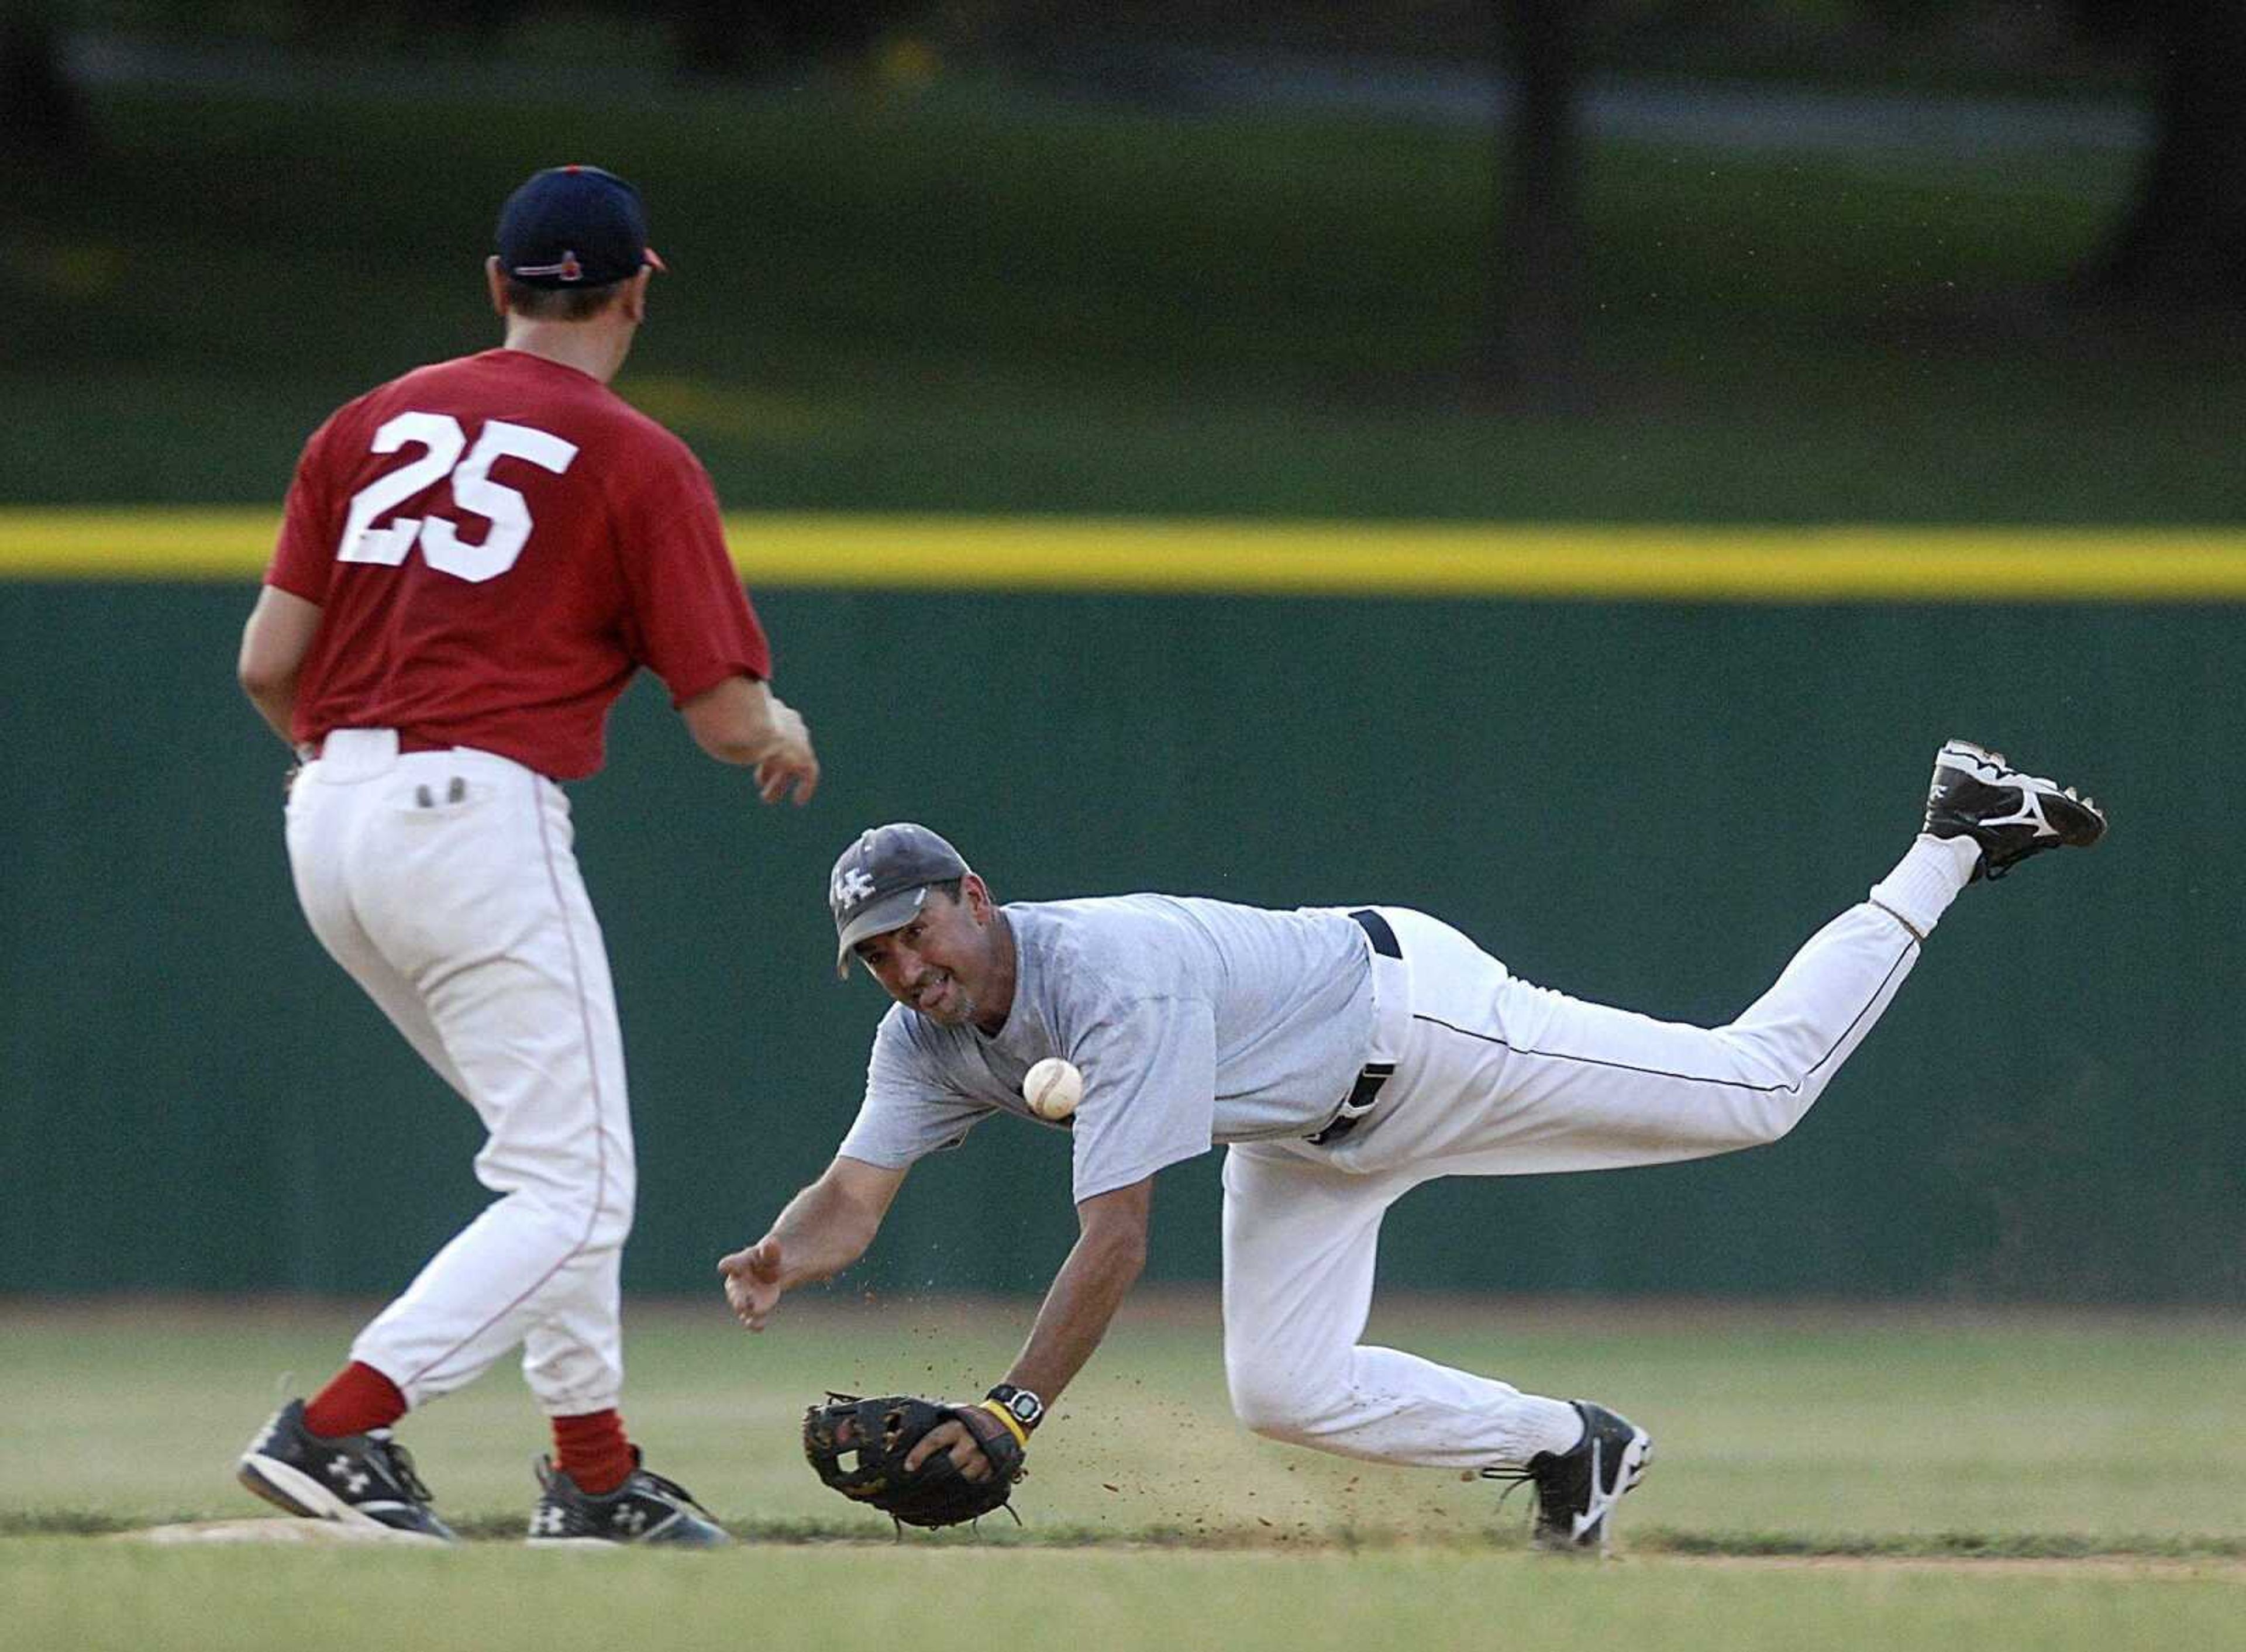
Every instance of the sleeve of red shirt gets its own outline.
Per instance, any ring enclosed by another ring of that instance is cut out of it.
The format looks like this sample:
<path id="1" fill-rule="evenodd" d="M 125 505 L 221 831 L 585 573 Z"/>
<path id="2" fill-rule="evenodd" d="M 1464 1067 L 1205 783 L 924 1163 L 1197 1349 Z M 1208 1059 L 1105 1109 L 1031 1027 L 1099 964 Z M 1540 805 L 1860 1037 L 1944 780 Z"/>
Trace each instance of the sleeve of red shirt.
<path id="1" fill-rule="evenodd" d="M 771 673 L 771 649 L 727 550 L 714 489 L 698 463 L 683 451 L 679 489 L 664 491 L 670 511 L 632 535 L 623 558 L 634 608 L 632 632 L 639 660 L 664 679 L 676 707 L 737 675 L 767 680 Z"/>
<path id="2" fill-rule="evenodd" d="M 339 530 L 329 506 L 334 493 L 326 455 L 339 413 L 322 425 L 306 442 L 291 482 L 276 550 L 264 577 L 263 582 L 316 604 L 324 603 L 335 561 L 336 537 Z"/>

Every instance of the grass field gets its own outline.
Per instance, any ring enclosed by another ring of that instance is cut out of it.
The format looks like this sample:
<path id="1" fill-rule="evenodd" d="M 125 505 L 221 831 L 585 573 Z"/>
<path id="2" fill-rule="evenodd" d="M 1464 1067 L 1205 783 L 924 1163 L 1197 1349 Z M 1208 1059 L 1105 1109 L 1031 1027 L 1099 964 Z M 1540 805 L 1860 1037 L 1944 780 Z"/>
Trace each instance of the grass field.
<path id="1" fill-rule="evenodd" d="M 0 1593 L 10 1601 L 11 1647 L 552 1647 L 560 1638 L 849 1647 L 1077 1642 L 1097 1647 L 1468 1645 L 1503 1639 L 1697 1649 L 1772 1647 L 2217 1648 L 2246 1615 L 2246 1403 L 2236 1383 L 2246 1328 L 2236 1317 L 1689 1309 L 1418 1301 L 1376 1315 L 1372 1335 L 1561 1393 L 1594 1392 L 1648 1424 L 1658 1438 L 1658 1466 L 1626 1506 L 1625 1558 L 1597 1568 L 1528 1556 L 1525 1501 L 1446 1474 L 1356 1465 L 1252 1440 L 1226 1413 L 1213 1312 L 1186 1298 L 1133 1311 L 1041 1436 L 1017 1501 L 1024 1522 L 893 1542 L 886 1523 L 833 1499 L 805 1471 L 793 1438 L 800 1408 L 825 1388 L 970 1390 L 1000 1369 L 1027 1315 L 1025 1305 L 918 1302 L 809 1307 L 759 1339 L 734 1331 L 712 1304 L 653 1307 L 635 1317 L 629 1418 L 656 1465 L 678 1474 L 748 1542 L 719 1556 L 533 1553 L 507 1542 L 527 1514 L 540 1430 L 517 1379 L 502 1371 L 411 1420 L 405 1432 L 445 1513 L 479 1540 L 462 1551 L 151 1547 L 112 1534 L 161 1523 L 259 1514 L 229 1479 L 230 1457 L 285 1385 L 299 1390 L 335 1363 L 353 1321 L 330 1306 L 9 1308 L 0 1364 L 11 1422 L 0 1444 Z"/>

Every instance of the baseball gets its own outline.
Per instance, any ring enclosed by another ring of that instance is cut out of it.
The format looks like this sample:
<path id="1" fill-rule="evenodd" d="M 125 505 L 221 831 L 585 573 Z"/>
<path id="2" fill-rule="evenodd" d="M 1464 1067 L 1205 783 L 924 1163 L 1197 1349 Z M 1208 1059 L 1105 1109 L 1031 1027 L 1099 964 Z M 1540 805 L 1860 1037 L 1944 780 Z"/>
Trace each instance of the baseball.
<path id="1" fill-rule="evenodd" d="M 1061 1057 L 1045 1057 L 1030 1067 L 1022 1085 L 1024 1098 L 1032 1114 L 1045 1120 L 1057 1122 L 1069 1118 L 1076 1110 L 1083 1093 L 1083 1075 L 1074 1064 Z"/>

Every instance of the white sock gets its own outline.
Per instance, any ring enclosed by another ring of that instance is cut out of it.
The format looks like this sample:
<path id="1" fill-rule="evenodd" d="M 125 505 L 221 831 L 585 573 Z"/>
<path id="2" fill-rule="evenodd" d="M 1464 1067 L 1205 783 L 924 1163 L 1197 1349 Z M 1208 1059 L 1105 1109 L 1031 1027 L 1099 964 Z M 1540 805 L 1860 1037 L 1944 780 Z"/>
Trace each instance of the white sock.
<path id="1" fill-rule="evenodd" d="M 1966 887 L 1980 859 L 1980 846 L 1968 835 L 1941 840 L 1922 833 L 1892 871 L 1869 890 L 1869 900 L 1895 916 L 1922 940 L 1931 932 L 1955 897 Z"/>

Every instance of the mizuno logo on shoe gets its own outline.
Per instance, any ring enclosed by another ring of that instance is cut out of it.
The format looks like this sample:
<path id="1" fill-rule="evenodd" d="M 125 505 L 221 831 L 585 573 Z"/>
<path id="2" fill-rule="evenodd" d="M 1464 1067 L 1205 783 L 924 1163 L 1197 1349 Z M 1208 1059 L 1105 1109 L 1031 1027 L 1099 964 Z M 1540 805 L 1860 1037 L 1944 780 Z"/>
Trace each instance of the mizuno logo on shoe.
<path id="1" fill-rule="evenodd" d="M 1987 828 L 2033 824 L 2035 837 L 2056 837 L 2060 834 L 2046 819 L 2039 797 L 2034 790 L 2023 787 L 2020 792 L 2021 806 L 2019 812 L 2011 815 L 1983 817 L 1979 824 Z"/>

